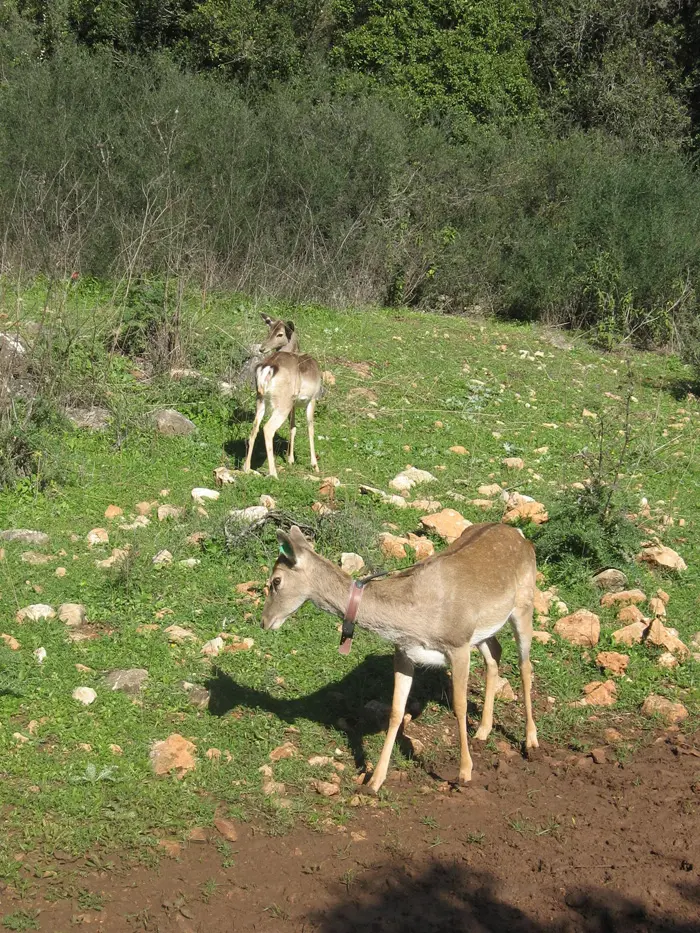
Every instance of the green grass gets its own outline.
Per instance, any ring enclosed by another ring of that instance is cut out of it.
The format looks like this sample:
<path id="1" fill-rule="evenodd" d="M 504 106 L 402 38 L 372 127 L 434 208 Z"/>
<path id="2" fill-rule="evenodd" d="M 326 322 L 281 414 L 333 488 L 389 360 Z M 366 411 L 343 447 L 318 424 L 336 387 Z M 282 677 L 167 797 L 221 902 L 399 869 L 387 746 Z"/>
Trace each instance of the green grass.
<path id="1" fill-rule="evenodd" d="M 356 722 L 366 701 L 390 698 L 391 647 L 361 631 L 348 658 L 338 656 L 336 620 L 307 606 L 277 634 L 259 630 L 260 609 L 236 592 L 236 583 L 265 580 L 277 553 L 273 531 L 239 553 L 226 549 L 223 527 L 228 510 L 257 503 L 261 494 L 273 494 L 279 507 L 310 523 L 318 485 L 308 478 L 308 443 L 300 424 L 294 467 L 278 459 L 279 483 L 264 475 L 239 476 L 201 516 L 189 496 L 194 486 L 213 486 L 213 468 L 238 465 L 250 427 L 254 399 L 223 400 L 216 387 L 246 345 L 265 330 L 254 307 L 237 297 L 193 298 L 184 312 L 188 359 L 207 380 L 136 379 L 133 361 L 108 353 L 106 336 L 120 313 L 101 286 L 86 282 L 46 318 L 57 334 L 71 334 L 66 377 L 73 403 L 106 403 L 116 415 L 108 431 L 93 434 L 64 427 L 44 428 L 46 483 L 32 476 L 0 494 L 0 528 L 34 528 L 50 533 L 52 563 L 32 567 L 20 558 L 29 545 L 7 544 L 0 566 L 0 632 L 17 637 L 22 649 L 13 653 L 0 641 L 0 806 L 5 830 L 0 838 L 0 876 L 21 883 L 27 865 L 54 865 L 57 851 L 77 856 L 111 850 L 151 859 L 159 838 L 183 836 L 194 825 L 210 825 L 216 812 L 282 833 L 296 821 L 347 820 L 357 746 L 339 721 Z M 303 345 L 337 379 L 317 411 L 316 436 L 322 476 L 336 475 L 344 485 L 336 492 L 342 515 L 324 553 L 336 560 L 342 550 L 359 550 L 373 568 L 383 563 L 367 530 L 391 521 L 403 532 L 416 530 L 421 512 L 377 503 L 358 493 L 361 482 L 387 489 L 388 481 L 409 463 L 432 472 L 439 478 L 424 493 L 476 522 L 490 516 L 469 503 L 480 484 L 503 481 L 549 505 L 562 485 L 586 478 L 579 452 L 591 439 L 584 408 L 622 420 L 621 405 L 604 394 L 623 395 L 627 368 L 619 355 L 602 356 L 575 337 L 568 351 L 553 346 L 545 329 L 393 311 L 343 311 L 303 307 L 278 309 L 295 320 Z M 639 565 L 626 566 L 630 581 L 651 595 L 660 585 L 671 595 L 668 621 L 687 643 L 696 629 L 700 576 L 698 402 L 676 396 L 688 373 L 672 356 L 632 354 L 635 438 L 622 480 L 624 494 L 635 503 L 642 495 L 677 522 L 662 537 L 685 557 L 689 569 L 681 577 L 655 576 Z M 602 677 L 589 653 L 557 640 L 534 647 L 537 725 L 544 740 L 586 748 L 605 724 L 636 734 L 651 725 L 637 715 L 644 697 L 652 690 L 683 701 L 698 724 L 700 666 L 691 660 L 668 672 L 656 665 L 657 650 L 632 647 L 628 676 L 619 680 L 617 706 L 607 710 L 571 708 L 586 682 Z M 584 606 L 600 612 L 602 623 L 600 650 L 613 648 L 614 612 L 600 609 L 586 569 L 569 565 L 564 576 L 554 566 L 541 568 L 571 610 Z M 17 624 L 16 609 L 34 603 L 82 602 L 98 638 L 73 644 L 60 621 Z M 154 777 L 149 762 L 150 745 L 177 731 L 197 746 L 197 768 L 182 779 Z M 128 517 L 143 499 L 185 507 L 182 517 L 128 532 L 103 517 L 107 505 L 118 504 Z M 429 704 L 419 721 L 429 727 L 446 721 L 448 679 L 441 673 L 420 672 L 414 692 Z M 190 438 L 161 438 L 147 427 L 147 414 L 156 407 L 174 407 L 194 420 L 199 430 Z M 309 780 L 333 773 L 306 765 L 309 755 L 336 755 L 345 765 L 342 795 L 325 801 L 310 789 Z M 274 764 L 274 779 L 286 783 L 288 808 L 263 795 L 259 771 L 273 748 L 292 738 L 299 756 Z M 141 666 L 149 671 L 148 685 L 137 700 L 104 688 L 104 671 Z M 199 647 L 223 629 L 256 640 L 252 650 L 220 655 L 214 664 L 200 656 Z M 37 285 L 5 310 L 25 330 L 41 316 L 46 293 Z M 215 685 L 216 715 L 191 706 L 181 681 Z M 125 573 L 98 570 L 94 562 L 127 542 L 134 548 Z M 520 704 L 497 703 L 496 721 L 519 739 L 524 735 Z M 510 634 L 504 635 L 502 671 L 519 691 L 515 650 Z M 193 630 L 197 643 L 171 647 L 162 630 L 173 623 Z M 109 528 L 110 546 L 89 549 L 85 535 L 99 526 Z M 70 697 L 77 686 L 93 686 L 99 698 L 84 708 Z M 527 469 L 514 475 L 500 466 L 504 456 L 523 456 Z M 376 763 L 382 735 L 364 737 L 364 754 Z M 165 547 L 175 556 L 172 565 L 154 569 L 150 559 Z M 203 549 L 185 543 L 194 530 L 211 534 Z M 482 675 L 477 662 L 472 695 L 480 712 Z M 348 363 L 369 363 L 367 380 Z M 356 388 L 372 389 L 377 401 L 355 394 Z M 32 654 L 40 646 L 48 652 L 42 666 Z M 194 569 L 179 566 L 189 556 L 201 560 Z M 468 457 L 449 452 L 453 444 L 467 447 Z M 207 758 L 209 748 L 221 750 L 221 758 Z"/>

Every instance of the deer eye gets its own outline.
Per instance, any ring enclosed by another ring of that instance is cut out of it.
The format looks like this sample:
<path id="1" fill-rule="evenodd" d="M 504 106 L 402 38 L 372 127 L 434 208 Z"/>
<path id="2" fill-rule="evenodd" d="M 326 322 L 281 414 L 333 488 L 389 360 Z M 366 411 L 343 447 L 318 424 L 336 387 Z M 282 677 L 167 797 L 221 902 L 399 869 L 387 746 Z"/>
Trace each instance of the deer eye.
<path id="1" fill-rule="evenodd" d="M 276 591 L 279 587 L 281 583 L 281 577 L 277 576 L 277 577 L 273 578 L 271 582 L 270 587 L 271 591 Z"/>

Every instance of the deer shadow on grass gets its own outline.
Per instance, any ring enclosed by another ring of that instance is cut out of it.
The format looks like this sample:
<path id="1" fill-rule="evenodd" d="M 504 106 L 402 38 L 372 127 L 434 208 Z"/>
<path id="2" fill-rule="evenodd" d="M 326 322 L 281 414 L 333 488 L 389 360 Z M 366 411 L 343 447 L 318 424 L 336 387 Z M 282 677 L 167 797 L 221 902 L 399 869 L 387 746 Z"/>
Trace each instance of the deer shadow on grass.
<path id="1" fill-rule="evenodd" d="M 210 693 L 209 712 L 215 716 L 223 716 L 237 708 L 256 709 L 271 713 L 285 723 L 293 724 L 301 718 L 345 732 L 357 768 L 364 768 L 366 761 L 364 746 L 364 736 L 386 731 L 393 684 L 393 659 L 391 655 L 371 655 L 342 677 L 302 697 L 277 697 L 265 691 L 239 683 L 227 672 L 215 667 L 212 676 L 205 684 Z M 444 671 L 433 669 L 421 669 L 416 676 L 407 709 L 416 720 L 428 704 L 449 702 L 450 686 Z M 407 758 L 411 756 L 411 745 L 400 733 L 396 743 Z M 473 723 L 480 717 L 481 709 L 470 701 L 468 713 Z M 385 705 L 385 711 L 365 708 L 373 700 Z M 494 730 L 513 739 L 495 724 Z M 440 775 L 429 772 L 434 777 L 442 779 Z"/>

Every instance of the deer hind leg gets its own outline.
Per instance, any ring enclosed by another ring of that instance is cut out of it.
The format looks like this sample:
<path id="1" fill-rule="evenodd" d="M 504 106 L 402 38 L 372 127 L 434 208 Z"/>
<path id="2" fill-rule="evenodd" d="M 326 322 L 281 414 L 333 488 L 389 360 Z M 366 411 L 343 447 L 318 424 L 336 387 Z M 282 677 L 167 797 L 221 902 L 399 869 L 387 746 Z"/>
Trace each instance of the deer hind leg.
<path id="1" fill-rule="evenodd" d="M 312 399 L 308 404 L 306 408 L 306 414 L 309 438 L 311 465 L 316 472 L 319 472 L 314 443 L 314 415 L 316 400 Z"/>
<path id="2" fill-rule="evenodd" d="M 472 761 L 468 746 L 467 727 L 467 696 L 470 662 L 470 645 L 468 644 L 452 652 L 451 657 L 452 678 L 453 686 L 453 710 L 458 723 L 460 739 L 460 758 L 459 781 L 463 784 L 470 782 L 472 773 Z"/>
<path id="3" fill-rule="evenodd" d="M 515 608 L 511 614 L 511 621 L 513 628 L 519 656 L 519 661 L 524 697 L 526 720 L 526 749 L 538 747 L 537 731 L 532 712 L 531 690 L 532 682 L 532 666 L 530 660 L 530 650 L 532 638 L 532 632 L 533 606 L 531 602 L 526 606 Z"/>
<path id="4" fill-rule="evenodd" d="M 486 668 L 484 706 L 480 726 L 475 734 L 475 738 L 482 741 L 486 740 L 491 732 L 493 725 L 494 702 L 499 663 L 501 655 L 501 647 L 496 637 L 491 637 L 477 646 L 484 659 Z"/>
<path id="5" fill-rule="evenodd" d="M 251 463 L 254 446 L 260 426 L 262 420 L 265 412 L 265 401 L 264 397 L 259 395 L 256 401 L 256 412 L 252 429 L 248 444 L 247 454 L 243 469 L 247 474 L 251 469 Z"/>
<path id="6" fill-rule="evenodd" d="M 294 462 L 294 447 L 296 431 L 295 418 L 295 409 L 293 405 L 289 416 L 290 420 L 290 439 L 288 455 L 288 462 L 293 465 Z"/>
<path id="7" fill-rule="evenodd" d="M 289 414 L 292 406 L 285 408 L 274 408 L 271 416 L 263 428 L 270 476 L 277 478 L 277 473 L 274 460 L 273 443 L 274 436 Z"/>
<path id="8" fill-rule="evenodd" d="M 414 671 L 414 664 L 398 649 L 394 657 L 394 688 L 389 725 L 380 757 L 371 779 L 368 785 L 368 789 L 375 793 L 380 789 L 386 778 L 393 748 L 399 729 L 403 721 L 406 705 L 413 679 Z"/>

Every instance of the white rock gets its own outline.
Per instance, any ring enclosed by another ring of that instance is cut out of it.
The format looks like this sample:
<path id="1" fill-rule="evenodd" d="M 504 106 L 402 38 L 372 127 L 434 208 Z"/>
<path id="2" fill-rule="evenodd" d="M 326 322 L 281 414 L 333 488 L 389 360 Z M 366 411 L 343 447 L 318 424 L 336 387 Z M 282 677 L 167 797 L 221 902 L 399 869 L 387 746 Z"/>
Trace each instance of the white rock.
<path id="1" fill-rule="evenodd" d="M 244 524 L 251 524 L 265 517 L 268 513 L 268 509 L 262 505 L 252 506 L 242 509 L 232 510 L 229 514 L 230 517 Z"/>
<path id="2" fill-rule="evenodd" d="M 34 656 L 39 664 L 43 664 L 44 660 L 46 659 L 47 655 L 46 649 L 43 647 L 38 647 L 33 653 Z"/>
<path id="3" fill-rule="evenodd" d="M 54 618 L 56 614 L 54 610 L 51 606 L 44 604 L 33 604 L 19 610 L 16 615 L 17 621 L 22 622 L 28 621 L 33 622 Z"/>
<path id="4" fill-rule="evenodd" d="M 87 706 L 92 704 L 96 700 L 97 696 L 95 690 L 89 687 L 78 687 L 72 692 L 72 698 Z"/>
<path id="5" fill-rule="evenodd" d="M 166 549 L 162 549 L 153 557 L 152 561 L 153 565 L 158 566 L 172 563 L 173 557 L 170 551 Z"/>
<path id="6" fill-rule="evenodd" d="M 200 653 L 209 657 L 216 657 L 224 646 L 224 641 L 219 635 L 204 644 L 201 649 Z"/>
<path id="7" fill-rule="evenodd" d="M 213 474 L 218 485 L 222 486 L 236 483 L 236 478 L 235 473 L 226 467 L 221 466 L 214 469 Z"/>
<path id="8" fill-rule="evenodd" d="M 276 508 L 276 500 L 271 496 L 266 494 L 262 494 L 259 499 L 259 506 L 263 507 L 269 510 L 272 510 Z"/>
<path id="9" fill-rule="evenodd" d="M 209 500 L 216 500 L 220 497 L 220 493 L 218 490 L 214 490 L 203 487 L 197 487 L 191 490 L 191 495 L 194 500 L 198 502 L 206 499 Z"/>
<path id="10" fill-rule="evenodd" d="M 120 525 L 120 530 L 127 531 L 131 531 L 146 527 L 150 524 L 150 519 L 145 515 L 138 515 L 132 523 Z"/>
<path id="11" fill-rule="evenodd" d="M 351 574 L 360 572 L 365 567 L 365 562 L 361 556 L 353 552 L 343 552 L 341 555 L 341 568 L 347 573 Z"/>
<path id="12" fill-rule="evenodd" d="M 180 566 L 188 568 L 194 568 L 202 562 L 198 559 L 194 558 L 187 558 L 179 562 Z"/>
<path id="13" fill-rule="evenodd" d="M 400 473 L 389 482 L 389 486 L 401 493 L 406 493 L 415 486 L 437 481 L 436 477 L 428 471 L 420 470 L 414 467 L 409 467 Z"/>

